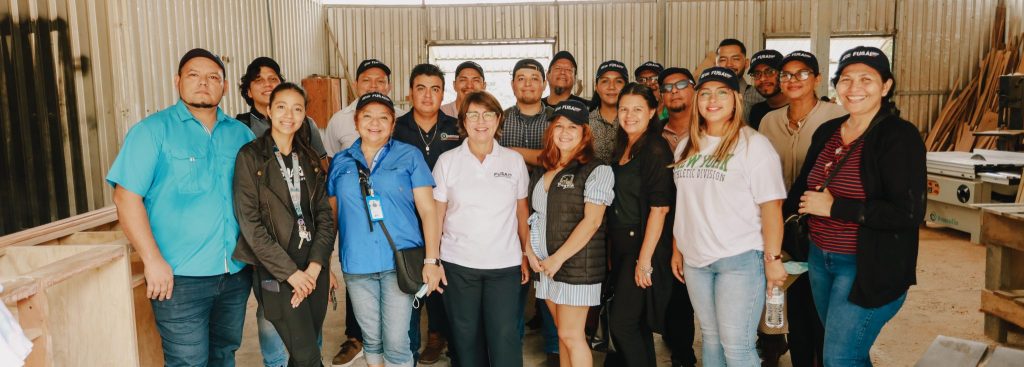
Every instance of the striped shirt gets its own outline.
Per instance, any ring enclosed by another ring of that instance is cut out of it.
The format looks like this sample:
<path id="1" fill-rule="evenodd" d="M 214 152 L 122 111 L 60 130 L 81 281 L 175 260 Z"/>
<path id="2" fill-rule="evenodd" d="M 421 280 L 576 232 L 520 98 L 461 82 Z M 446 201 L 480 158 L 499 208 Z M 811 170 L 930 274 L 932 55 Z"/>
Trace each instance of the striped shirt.
<path id="1" fill-rule="evenodd" d="M 815 164 L 808 177 L 807 183 L 809 188 L 820 186 L 831 172 L 831 168 L 839 163 L 845 154 L 851 154 L 827 188 L 834 197 L 863 201 L 866 198 L 860 172 L 863 144 L 856 144 L 856 148 L 850 151 L 850 146 L 842 144 L 841 129 L 837 129 L 835 133 L 828 141 L 816 160 Z M 808 222 L 811 240 L 821 249 L 828 252 L 843 254 L 857 254 L 857 236 L 860 225 L 850 221 L 828 217 L 811 216 Z"/>

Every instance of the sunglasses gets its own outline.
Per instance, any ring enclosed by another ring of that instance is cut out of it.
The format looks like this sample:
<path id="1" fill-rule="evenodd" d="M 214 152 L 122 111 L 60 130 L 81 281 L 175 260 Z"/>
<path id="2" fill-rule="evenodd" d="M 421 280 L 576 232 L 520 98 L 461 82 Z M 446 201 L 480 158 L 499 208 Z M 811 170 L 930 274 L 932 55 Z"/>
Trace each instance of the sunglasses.
<path id="1" fill-rule="evenodd" d="M 670 93 L 674 90 L 683 90 L 693 85 L 693 82 L 689 80 L 682 80 L 675 83 L 662 84 L 660 88 L 661 92 L 666 93 Z"/>

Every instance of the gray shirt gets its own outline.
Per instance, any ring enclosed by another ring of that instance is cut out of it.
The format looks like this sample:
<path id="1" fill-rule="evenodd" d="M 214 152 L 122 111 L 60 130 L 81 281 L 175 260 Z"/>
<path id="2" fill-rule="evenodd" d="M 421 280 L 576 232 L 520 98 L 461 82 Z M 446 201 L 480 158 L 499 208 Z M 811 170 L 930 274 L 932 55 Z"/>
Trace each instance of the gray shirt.
<path id="1" fill-rule="evenodd" d="M 549 107 L 542 107 L 541 112 L 535 115 L 524 115 L 517 106 L 513 106 L 504 111 L 505 117 L 500 139 L 498 139 L 499 144 L 504 147 L 514 148 L 539 149 L 543 148 L 543 139 L 544 133 L 549 124 L 549 118 L 553 113 L 553 109 Z"/>

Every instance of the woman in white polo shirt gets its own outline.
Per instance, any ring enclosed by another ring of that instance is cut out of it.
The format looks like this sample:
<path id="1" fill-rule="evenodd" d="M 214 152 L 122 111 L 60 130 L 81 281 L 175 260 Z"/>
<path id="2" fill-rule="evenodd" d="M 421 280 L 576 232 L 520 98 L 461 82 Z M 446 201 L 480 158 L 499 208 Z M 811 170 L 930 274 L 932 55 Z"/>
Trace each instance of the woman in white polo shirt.
<path id="1" fill-rule="evenodd" d="M 528 249 L 527 201 L 529 178 L 524 160 L 520 154 L 497 143 L 504 117 L 499 103 L 493 96 L 483 91 L 467 94 L 458 114 L 460 132 L 467 137 L 461 146 L 441 154 L 433 171 L 436 183 L 434 194 L 442 224 L 441 259 L 448 280 L 444 300 L 448 312 L 456 363 L 461 366 L 522 366 L 522 344 L 518 328 L 519 311 L 522 307 L 519 298 L 520 285 L 529 280 L 528 260 L 537 269 L 536 256 Z"/>
<path id="2" fill-rule="evenodd" d="M 673 274 L 687 285 L 689 295 L 702 332 L 703 348 L 702 358 L 704 366 L 760 366 L 760 360 L 755 349 L 756 331 L 766 296 L 766 288 L 781 287 L 786 276 L 779 253 L 782 239 L 781 203 L 786 196 L 778 155 L 768 140 L 746 125 L 742 118 L 743 102 L 736 75 L 728 68 L 712 67 L 702 73 L 695 87 L 694 110 L 689 136 L 677 146 L 673 175 L 677 189 L 674 228 L 675 248 L 672 261 Z"/>

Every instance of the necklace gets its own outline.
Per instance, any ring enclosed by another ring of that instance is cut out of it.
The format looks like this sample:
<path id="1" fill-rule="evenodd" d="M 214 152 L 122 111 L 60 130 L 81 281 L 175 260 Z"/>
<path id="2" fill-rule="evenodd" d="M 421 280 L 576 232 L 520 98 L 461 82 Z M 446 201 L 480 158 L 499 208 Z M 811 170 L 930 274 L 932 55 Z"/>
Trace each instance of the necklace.
<path id="1" fill-rule="evenodd" d="M 425 133 L 417 124 L 416 128 L 419 136 L 425 147 L 425 154 L 429 156 L 430 154 L 430 148 L 437 136 L 438 135 L 436 131 L 435 132 L 431 137 L 429 143 L 425 136 L 429 133 Z M 436 130 L 436 124 L 434 129 Z"/>

